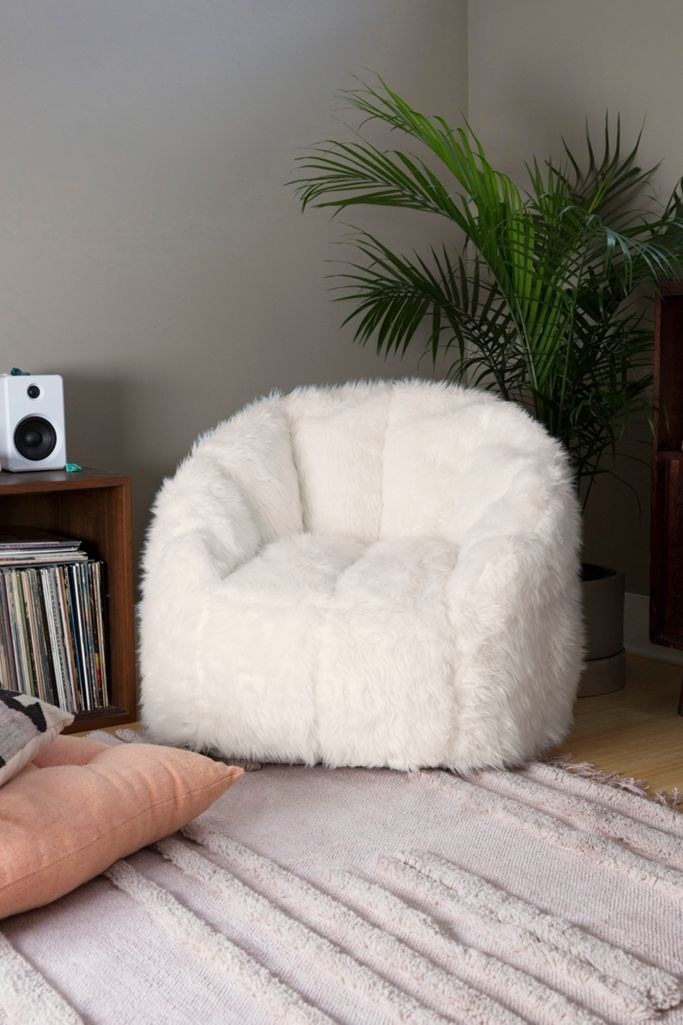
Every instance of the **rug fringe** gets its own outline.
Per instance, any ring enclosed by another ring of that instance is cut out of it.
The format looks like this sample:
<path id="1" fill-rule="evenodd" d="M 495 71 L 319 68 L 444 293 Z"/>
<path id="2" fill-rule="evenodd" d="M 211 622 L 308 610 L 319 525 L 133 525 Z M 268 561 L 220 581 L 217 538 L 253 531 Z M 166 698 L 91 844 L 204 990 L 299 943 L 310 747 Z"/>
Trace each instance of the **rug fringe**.
<path id="1" fill-rule="evenodd" d="M 683 809 L 683 793 L 677 786 L 670 791 L 658 791 L 652 794 L 650 786 L 646 781 L 603 770 L 587 761 L 573 762 L 571 753 L 566 753 L 544 760 L 546 764 L 551 765 L 571 773 L 617 789 L 623 790 L 646 799 L 651 799 L 660 804 L 675 810 Z"/>
<path id="2" fill-rule="evenodd" d="M 652 800 L 674 810 L 683 810 L 683 791 L 676 786 L 670 791 L 658 791 L 653 794 L 647 781 L 600 769 L 592 763 L 585 761 L 574 762 L 572 753 L 566 753 L 540 760 L 544 763 L 564 770 L 575 775 Z M 237 758 L 226 757 L 214 751 L 203 752 L 215 760 L 242 767 L 245 772 L 257 771 L 263 766 L 260 762 Z M 115 736 L 125 743 L 135 743 L 148 742 L 144 732 L 125 728 L 120 728 L 115 731 Z"/>
<path id="3" fill-rule="evenodd" d="M 145 738 L 143 732 L 127 728 L 119 728 L 114 731 L 117 738 L 126 743 L 141 743 L 145 742 Z"/>
<path id="4" fill-rule="evenodd" d="M 657 792 L 654 796 L 654 800 L 658 803 L 677 811 L 683 811 L 683 793 L 677 786 L 670 791 Z"/>

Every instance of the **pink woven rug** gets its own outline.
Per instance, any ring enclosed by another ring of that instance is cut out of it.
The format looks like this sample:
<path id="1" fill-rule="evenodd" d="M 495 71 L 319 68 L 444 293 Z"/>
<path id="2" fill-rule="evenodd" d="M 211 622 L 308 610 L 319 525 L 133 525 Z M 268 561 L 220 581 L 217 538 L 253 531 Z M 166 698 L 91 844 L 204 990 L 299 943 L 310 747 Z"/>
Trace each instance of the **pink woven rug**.
<path id="1" fill-rule="evenodd" d="M 0 1021 L 5 1025 L 308 1025 L 335 1022 L 345 1025 L 441 1025 L 447 1021 L 471 1025 L 600 1025 L 652 1021 L 683 1024 L 683 817 L 671 809 L 537 763 L 522 773 L 486 772 L 466 780 L 441 772 L 416 773 L 271 766 L 247 775 L 184 833 L 117 864 L 111 871 L 48 908 L 7 920 L 0 925 Z"/>

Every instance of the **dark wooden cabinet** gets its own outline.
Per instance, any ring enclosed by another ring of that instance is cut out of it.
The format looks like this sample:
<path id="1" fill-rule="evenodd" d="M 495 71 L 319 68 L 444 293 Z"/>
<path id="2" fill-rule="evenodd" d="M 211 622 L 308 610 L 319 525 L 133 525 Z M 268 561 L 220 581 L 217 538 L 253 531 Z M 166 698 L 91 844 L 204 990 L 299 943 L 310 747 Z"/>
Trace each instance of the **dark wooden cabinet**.
<path id="1" fill-rule="evenodd" d="M 122 475 L 108 474 L 92 468 L 70 473 L 61 470 L 18 473 L 0 472 L 0 524 L 39 527 L 82 539 L 93 554 L 107 564 L 107 602 L 109 637 L 109 690 L 111 703 L 109 707 L 79 714 L 68 732 L 100 728 L 134 721 L 136 717 L 136 686 L 130 478 Z"/>
<path id="2" fill-rule="evenodd" d="M 652 460 L 650 594 L 650 638 L 654 643 L 683 650 L 683 281 L 664 284 L 655 304 L 653 408 L 654 424 Z"/>

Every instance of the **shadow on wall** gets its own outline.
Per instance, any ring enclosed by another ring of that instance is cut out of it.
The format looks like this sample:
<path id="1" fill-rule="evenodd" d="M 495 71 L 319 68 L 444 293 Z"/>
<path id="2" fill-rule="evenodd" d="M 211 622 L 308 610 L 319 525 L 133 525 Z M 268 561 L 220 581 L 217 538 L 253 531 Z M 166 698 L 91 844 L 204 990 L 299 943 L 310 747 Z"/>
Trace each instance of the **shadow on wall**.
<path id="1" fill-rule="evenodd" d="M 136 566 L 151 503 L 158 481 L 155 476 L 159 468 L 142 466 L 135 433 L 135 422 L 131 414 L 138 399 L 135 379 L 109 375 L 103 378 L 74 374 L 68 371 L 64 373 L 64 383 L 67 457 L 69 461 L 107 471 L 123 473 L 132 477 L 133 527 L 133 547 Z"/>
<path id="2" fill-rule="evenodd" d="M 116 472 L 130 473 L 129 454 L 131 450 L 130 440 L 127 436 L 128 424 L 126 413 L 129 384 L 123 379 L 109 376 L 100 379 L 76 375 L 67 371 L 64 375 L 64 384 L 67 454 L 69 461 Z"/>

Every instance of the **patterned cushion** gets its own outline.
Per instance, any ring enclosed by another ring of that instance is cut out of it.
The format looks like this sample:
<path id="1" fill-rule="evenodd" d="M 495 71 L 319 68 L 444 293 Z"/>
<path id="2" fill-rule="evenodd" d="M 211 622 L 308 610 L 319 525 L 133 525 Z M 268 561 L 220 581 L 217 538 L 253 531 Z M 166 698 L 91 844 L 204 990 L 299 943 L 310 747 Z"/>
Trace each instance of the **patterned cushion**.
<path id="1" fill-rule="evenodd" d="M 73 722 L 74 716 L 70 713 L 31 696 L 8 690 L 0 689 L 0 787 L 12 778 L 65 728 Z"/>

